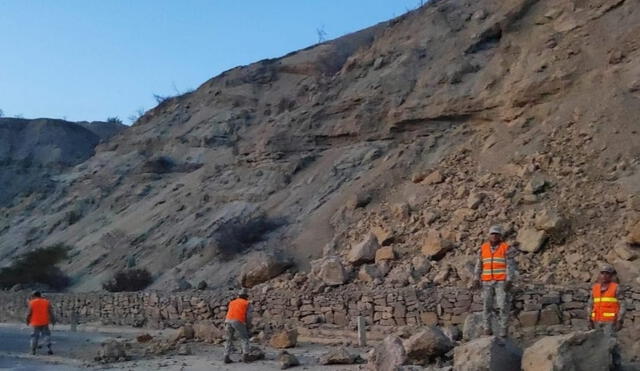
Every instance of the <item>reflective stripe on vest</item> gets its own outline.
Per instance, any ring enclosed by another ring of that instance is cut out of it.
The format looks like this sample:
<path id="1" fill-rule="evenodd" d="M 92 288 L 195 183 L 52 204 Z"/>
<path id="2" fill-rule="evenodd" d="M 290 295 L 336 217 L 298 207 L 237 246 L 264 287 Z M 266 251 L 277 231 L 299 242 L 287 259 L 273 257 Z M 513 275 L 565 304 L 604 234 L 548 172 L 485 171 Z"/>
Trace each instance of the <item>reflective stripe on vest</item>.
<path id="1" fill-rule="evenodd" d="M 619 302 L 616 296 L 618 284 L 611 282 L 603 293 L 601 289 L 601 284 L 594 285 L 592 290 L 593 304 L 593 310 L 591 314 L 592 320 L 596 322 L 614 322 L 619 312 Z"/>
<path id="2" fill-rule="evenodd" d="M 50 304 L 48 300 L 43 298 L 32 299 L 29 303 L 29 307 L 31 311 L 30 324 L 32 326 L 44 326 L 49 325 L 50 320 L 49 315 L 49 308 Z"/>
<path id="3" fill-rule="evenodd" d="M 618 299 L 614 297 L 613 298 L 609 297 L 602 297 L 600 298 L 594 298 L 594 303 L 607 302 L 618 302 Z"/>
<path id="4" fill-rule="evenodd" d="M 229 304 L 226 319 L 229 320 L 233 320 L 241 322 L 246 324 L 246 319 L 249 303 L 246 299 L 238 298 L 239 299 L 232 300 Z"/>
<path id="5" fill-rule="evenodd" d="M 491 246 L 488 241 L 481 246 L 482 270 L 482 281 L 504 281 L 507 277 L 507 271 L 506 256 L 509 247 L 507 243 L 503 242 L 497 248 L 493 254 L 491 251 Z"/>

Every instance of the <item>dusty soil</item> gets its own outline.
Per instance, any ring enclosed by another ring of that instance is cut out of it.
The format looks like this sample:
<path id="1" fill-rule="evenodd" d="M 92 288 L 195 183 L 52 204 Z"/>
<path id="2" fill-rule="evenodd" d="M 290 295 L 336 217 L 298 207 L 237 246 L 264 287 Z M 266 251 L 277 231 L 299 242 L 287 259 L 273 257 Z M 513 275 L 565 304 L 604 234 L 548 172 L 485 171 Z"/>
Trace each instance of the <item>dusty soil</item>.
<path id="1" fill-rule="evenodd" d="M 0 365 L 19 370 L 35 370 L 44 365 L 52 370 L 63 371 L 85 369 L 94 369 L 155 370 L 164 368 L 171 370 L 233 370 L 252 371 L 281 369 L 275 359 L 279 351 L 275 349 L 262 347 L 266 354 L 265 360 L 247 364 L 239 362 L 226 366 L 222 361 L 223 351 L 222 345 L 214 345 L 192 342 L 187 344 L 193 355 L 184 356 L 174 355 L 151 355 L 146 353 L 147 345 L 136 343 L 135 336 L 142 332 L 138 329 L 101 327 L 103 326 L 81 326 L 78 332 L 69 332 L 69 326 L 58 326 L 53 332 L 54 356 L 40 354 L 32 357 L 27 351 L 29 338 L 29 329 L 15 324 L 1 324 L 0 331 L 3 341 L 0 347 Z M 295 348 L 287 350 L 299 359 L 304 369 L 311 370 L 353 370 L 358 369 L 358 365 L 334 366 L 318 366 L 317 358 L 328 351 L 330 347 L 312 344 L 300 344 Z M 117 339 L 131 343 L 126 352 L 132 357 L 131 361 L 103 364 L 94 362 L 93 358 L 97 355 L 100 343 L 109 339 Z M 155 337 L 166 337 L 174 334 L 174 329 L 164 331 L 143 331 Z M 365 354 L 367 350 L 350 348 L 354 354 Z M 241 358 L 239 354 L 235 354 L 231 357 L 237 361 Z"/>
<path id="2" fill-rule="evenodd" d="M 636 119 L 640 114 L 640 47 L 637 41 L 640 10 L 631 0 L 518 0 L 500 1 L 440 0 L 372 28 L 278 58 L 232 69 L 210 80 L 191 93 L 168 100 L 146 113 L 133 127 L 97 147 L 95 156 L 57 176 L 54 188 L 42 193 L 36 192 L 0 212 L 0 257 L 6 259 L 30 248 L 61 242 L 73 246 L 72 257 L 62 268 L 74 277 L 74 291 L 95 290 L 115 271 L 125 268 L 131 255 L 155 276 L 154 289 L 175 290 L 182 279 L 194 285 L 203 280 L 211 287 L 236 286 L 241 265 L 255 252 L 281 250 L 295 261 L 294 270 L 309 271 L 310 261 L 321 256 L 324 246 L 334 246 L 332 254 L 344 257 L 351 246 L 378 228 L 396 252 L 398 266 L 418 256 L 431 229 L 456 246 L 435 263 L 426 281 L 455 285 L 484 238 L 489 224 L 505 224 L 510 241 L 521 240 L 524 254 L 519 261 L 523 280 L 565 284 L 592 280 L 592 272 L 605 261 L 616 264 L 624 283 L 635 284 L 640 268 L 636 253 L 612 249 L 618 244 L 640 244 L 626 237 L 640 218 L 640 139 Z M 539 221 L 541 215 L 559 215 L 562 227 Z M 349 281 L 357 280 L 357 273 L 349 270 Z M 268 223 L 253 224 L 262 215 Z M 381 282 L 398 281 L 396 275 Z"/>
<path id="3" fill-rule="evenodd" d="M 222 363 L 223 353 L 223 348 L 218 346 L 195 344 L 190 345 L 194 355 L 186 356 L 161 356 L 106 365 L 91 365 L 91 369 L 111 369 L 144 370 L 155 370 L 165 368 L 172 370 L 206 370 L 210 369 L 221 370 L 255 371 L 268 370 L 281 370 L 275 359 L 278 351 L 273 349 L 266 349 L 266 360 L 245 364 L 241 362 L 226 364 Z M 302 344 L 295 348 L 288 350 L 289 353 L 294 354 L 300 361 L 302 365 L 297 368 L 308 370 L 358 370 L 360 365 L 346 365 L 322 366 L 317 364 L 317 358 L 330 348 L 311 344 Z M 236 361 L 240 358 L 239 354 L 235 354 L 231 357 Z"/>

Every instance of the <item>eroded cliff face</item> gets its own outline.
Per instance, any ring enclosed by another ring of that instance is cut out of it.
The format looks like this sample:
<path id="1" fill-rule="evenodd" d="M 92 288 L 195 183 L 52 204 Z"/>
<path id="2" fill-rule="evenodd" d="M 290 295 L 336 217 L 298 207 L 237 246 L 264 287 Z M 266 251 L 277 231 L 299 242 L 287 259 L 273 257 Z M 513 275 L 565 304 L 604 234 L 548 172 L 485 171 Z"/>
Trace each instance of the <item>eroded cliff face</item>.
<path id="1" fill-rule="evenodd" d="M 55 187 L 55 177 L 66 170 L 87 160 L 95 153 L 95 147 L 102 141 L 106 141 L 126 127 L 117 123 L 96 122 L 84 122 L 76 123 L 52 119 L 32 119 L 0 118 L 0 206 L 7 206 L 18 203 L 20 198 L 35 193 L 45 193 Z"/>
<path id="2" fill-rule="evenodd" d="M 589 280 L 593 269 L 605 259 L 617 264 L 630 277 L 640 270 L 632 237 L 626 238 L 639 218 L 640 192 L 638 122 L 640 108 L 639 3 L 631 0 L 542 0 L 480 1 L 442 0 L 369 29 L 275 59 L 233 69 L 203 84 L 194 92 L 163 102 L 122 134 L 98 146 L 94 156 L 60 176 L 56 187 L 44 197 L 28 197 L 0 212 L 0 256 L 4 259 L 34 247 L 63 242 L 75 248 L 65 269 L 75 278 L 74 290 L 93 290 L 132 256 L 157 277 L 155 288 L 172 289 L 181 277 L 193 283 L 203 280 L 220 287 L 235 284 L 242 263 L 258 251 L 278 251 L 293 258 L 296 268 L 308 272 L 310 260 L 326 255 L 346 256 L 352 246 L 373 233 L 380 244 L 391 246 L 394 259 L 380 270 L 379 284 L 431 283 L 454 284 L 468 278 L 471 261 L 490 224 L 502 223 L 524 251 L 519 258 L 522 278 L 535 281 L 560 282 Z M 415 259 L 432 259 L 431 268 L 417 275 Z M 345 262 L 349 281 L 360 278 Z M 71 213 L 79 217 L 71 224 L 64 220 Z"/>

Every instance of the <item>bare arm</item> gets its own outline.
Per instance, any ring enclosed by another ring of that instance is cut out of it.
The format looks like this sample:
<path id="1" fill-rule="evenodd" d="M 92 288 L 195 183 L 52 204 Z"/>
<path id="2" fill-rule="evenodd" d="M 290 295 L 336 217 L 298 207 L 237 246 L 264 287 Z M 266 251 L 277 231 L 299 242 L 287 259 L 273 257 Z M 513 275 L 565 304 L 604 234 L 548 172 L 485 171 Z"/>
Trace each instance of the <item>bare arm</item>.
<path id="1" fill-rule="evenodd" d="M 482 266 L 482 260 L 481 253 L 478 253 L 477 256 L 475 265 L 474 270 L 474 280 L 478 281 L 481 280 Z"/>
<path id="2" fill-rule="evenodd" d="M 253 310 L 253 306 L 250 304 L 247 310 L 246 321 L 246 326 L 249 331 L 250 331 L 252 324 Z"/>
<path id="3" fill-rule="evenodd" d="M 32 311 L 30 305 L 28 311 L 26 318 L 26 324 L 29 325 L 30 325 L 32 315 Z"/>
<path id="4" fill-rule="evenodd" d="M 617 316 L 616 321 L 621 324 L 623 320 L 626 310 L 624 302 L 620 288 L 619 284 L 616 290 L 616 298 L 618 299 L 619 303 L 619 311 Z"/>
<path id="5" fill-rule="evenodd" d="M 506 262 L 507 269 L 506 267 L 506 280 L 507 282 L 511 282 L 515 277 L 517 269 L 517 265 L 515 259 L 515 258 L 517 254 L 517 249 L 511 245 L 507 251 Z"/>
<path id="6" fill-rule="evenodd" d="M 49 318 L 52 325 L 54 325 L 56 324 L 56 320 L 53 309 L 51 304 L 49 304 L 48 308 Z"/>

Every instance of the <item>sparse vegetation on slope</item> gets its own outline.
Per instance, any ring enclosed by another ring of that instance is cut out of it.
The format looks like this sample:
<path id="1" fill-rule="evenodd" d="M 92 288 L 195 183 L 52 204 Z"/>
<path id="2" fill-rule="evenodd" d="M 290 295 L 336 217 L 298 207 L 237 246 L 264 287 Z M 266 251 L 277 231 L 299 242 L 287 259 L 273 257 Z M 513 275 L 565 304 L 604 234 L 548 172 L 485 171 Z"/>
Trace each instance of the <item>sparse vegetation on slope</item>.
<path id="1" fill-rule="evenodd" d="M 128 269 L 115 273 L 113 277 L 107 281 L 103 283 L 103 289 L 110 292 L 126 292 L 139 291 L 144 289 L 150 285 L 152 281 L 152 275 L 145 269 Z"/>
<path id="2" fill-rule="evenodd" d="M 639 136 L 636 117 L 640 116 L 640 49 L 637 44 L 640 9 L 631 1 L 440 0 L 377 26 L 276 58 L 236 68 L 206 82 L 193 92 L 173 98 L 144 113 L 126 133 L 97 146 L 93 158 L 55 178 L 55 186 L 40 198 L 22 198 L 0 218 L 0 253 L 12 254 L 17 244 L 21 249 L 66 240 L 81 252 L 68 272 L 86 277 L 75 290 L 96 290 L 103 283 L 89 278 L 118 269 L 121 258 L 130 252 L 143 258 L 158 287 L 187 280 L 193 285 L 203 279 L 215 287 L 235 285 L 246 258 L 259 252 L 280 250 L 294 261 L 301 274 L 310 272 L 316 258 L 328 258 L 318 269 L 333 284 L 368 282 L 372 285 L 452 285 L 467 281 L 479 246 L 491 224 L 503 224 L 510 243 L 519 242 L 519 264 L 522 281 L 564 284 L 589 281 L 603 261 L 616 265 L 623 283 L 636 284 L 640 271 L 636 239 L 624 240 L 640 219 Z M 356 267 L 345 262 L 348 252 L 373 232 L 388 262 Z M 261 210 L 288 223 L 280 228 L 246 221 Z M 91 197 L 91 207 L 78 208 L 79 200 Z M 81 210 L 82 219 L 66 212 Z M 107 238 L 118 231 L 118 239 Z"/>
<path id="3" fill-rule="evenodd" d="M 216 244 L 222 259 L 229 260 L 246 252 L 254 244 L 263 240 L 267 234 L 281 226 L 283 222 L 271 219 L 264 215 L 259 215 L 248 220 L 244 220 L 237 218 L 228 221 L 221 225 L 220 230 L 216 237 Z"/>
<path id="4" fill-rule="evenodd" d="M 37 249 L 23 254 L 16 258 L 10 266 L 0 269 L 0 288 L 8 289 L 16 285 L 22 285 L 27 286 L 39 284 L 44 285 L 56 290 L 61 290 L 65 288 L 69 285 L 70 281 L 69 277 L 61 271 L 57 265 L 68 257 L 69 247 L 61 244 Z"/>

